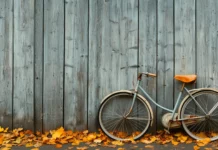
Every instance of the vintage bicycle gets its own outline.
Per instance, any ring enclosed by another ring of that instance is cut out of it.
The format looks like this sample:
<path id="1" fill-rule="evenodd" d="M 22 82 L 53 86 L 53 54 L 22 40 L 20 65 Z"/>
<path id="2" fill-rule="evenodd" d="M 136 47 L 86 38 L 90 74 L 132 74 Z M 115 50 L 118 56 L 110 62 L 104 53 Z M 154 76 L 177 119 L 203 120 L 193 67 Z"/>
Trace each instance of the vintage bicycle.
<path id="1" fill-rule="evenodd" d="M 127 140 L 131 138 L 136 140 L 143 136 L 152 124 L 154 118 L 152 109 L 147 99 L 154 103 L 156 106 L 169 112 L 164 115 L 162 119 L 163 124 L 167 129 L 176 128 L 183 126 L 188 135 L 197 140 L 205 138 L 209 138 L 213 141 L 218 139 L 218 90 L 210 88 L 201 88 L 189 90 L 184 85 L 196 81 L 197 77 L 196 75 L 175 75 L 175 79 L 182 82 L 182 86 L 173 110 L 164 107 L 155 102 L 143 88 L 140 84 L 143 76 L 144 75 L 148 77 L 156 77 L 156 75 L 151 73 L 146 72 L 144 73 L 139 73 L 136 86 L 134 90 L 124 90 L 116 91 L 106 96 L 102 101 L 99 110 L 98 115 L 98 119 L 100 127 L 105 134 L 111 138 L 115 140 Z M 188 94 L 183 99 L 181 98 L 184 91 Z M 139 92 L 140 90 L 145 96 L 140 95 Z"/>

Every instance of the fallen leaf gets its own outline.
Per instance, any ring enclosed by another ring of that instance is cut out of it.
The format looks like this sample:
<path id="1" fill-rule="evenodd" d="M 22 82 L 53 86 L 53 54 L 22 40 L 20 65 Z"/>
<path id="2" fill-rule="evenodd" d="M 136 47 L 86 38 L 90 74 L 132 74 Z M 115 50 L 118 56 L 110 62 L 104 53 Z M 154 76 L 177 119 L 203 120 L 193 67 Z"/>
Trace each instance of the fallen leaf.
<path id="1" fill-rule="evenodd" d="M 89 148 L 85 146 L 83 147 L 78 147 L 75 149 L 80 150 L 85 150 Z"/>
<path id="2" fill-rule="evenodd" d="M 171 141 L 174 146 L 178 145 L 180 143 L 174 139 Z"/>
<path id="3" fill-rule="evenodd" d="M 120 146 L 124 145 L 124 143 L 120 141 L 112 141 L 111 143 L 114 145 Z"/>
<path id="4" fill-rule="evenodd" d="M 200 146 L 199 148 L 196 144 L 193 148 L 195 150 L 199 150 L 200 148 Z"/>
<path id="5" fill-rule="evenodd" d="M 145 148 L 154 149 L 154 146 L 150 145 L 146 145 Z"/>
<path id="6" fill-rule="evenodd" d="M 62 144 L 56 144 L 55 148 L 56 147 L 57 148 L 61 148 L 62 146 Z"/>
<path id="7" fill-rule="evenodd" d="M 100 139 L 96 139 L 95 138 L 94 143 L 101 143 L 103 141 Z"/>
<path id="8" fill-rule="evenodd" d="M 32 143 L 28 143 L 27 142 L 26 147 L 33 147 L 33 144 Z"/>
<path id="9" fill-rule="evenodd" d="M 206 145 L 211 141 L 210 138 L 204 138 L 206 139 L 199 140 L 198 139 L 196 144 L 199 146 L 205 146 Z"/>

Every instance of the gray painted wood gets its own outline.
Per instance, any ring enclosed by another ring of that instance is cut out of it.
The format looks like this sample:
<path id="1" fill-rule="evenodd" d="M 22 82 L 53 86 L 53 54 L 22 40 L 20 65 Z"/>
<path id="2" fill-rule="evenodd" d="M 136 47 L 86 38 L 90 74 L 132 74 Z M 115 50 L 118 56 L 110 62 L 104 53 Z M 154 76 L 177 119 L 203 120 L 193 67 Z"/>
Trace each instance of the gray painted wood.
<path id="1" fill-rule="evenodd" d="M 35 65 L 34 73 L 35 79 L 34 77 L 35 82 L 34 87 L 34 104 L 35 112 L 34 110 L 35 124 L 35 131 L 42 131 L 43 111 L 42 113 L 43 103 L 43 47 L 43 36 L 44 38 L 43 31 L 43 8 L 43 0 L 36 0 L 35 3 L 35 28 L 34 35 L 35 41 L 34 45 L 35 53 L 34 52 L 35 61 L 34 65 Z"/>
<path id="2" fill-rule="evenodd" d="M 157 51 L 158 57 L 157 63 L 158 79 L 158 87 L 157 92 L 158 90 L 157 99 L 158 103 L 167 108 L 173 109 L 173 98 L 174 100 L 173 92 L 174 63 L 174 34 L 173 36 L 174 29 L 173 24 L 174 18 L 173 14 L 174 1 L 172 0 L 159 0 L 158 3 L 158 53 Z M 163 127 L 161 122 L 162 116 L 163 115 L 168 112 L 161 109 L 157 109 L 157 126 L 159 129 Z"/>
<path id="3" fill-rule="evenodd" d="M 156 26 L 157 14 L 156 15 L 157 7 L 156 9 L 157 4 L 156 1 L 152 0 L 140 0 L 139 3 L 139 68 L 139 72 L 145 72 L 156 73 L 157 68 L 156 67 L 156 55 L 157 45 L 156 47 L 157 39 L 157 30 Z M 157 78 L 151 78 L 143 77 L 142 80 L 142 86 L 152 98 L 156 101 L 156 88 Z M 155 131 L 156 129 L 156 106 L 151 103 L 150 103 L 152 107 L 154 114 L 154 119 L 155 117 L 151 131 Z"/>
<path id="4" fill-rule="evenodd" d="M 54 129 L 63 126 L 63 85 L 64 67 L 63 69 L 64 63 L 64 0 L 44 0 L 44 67 L 43 90 L 43 129 L 45 130 Z"/>
<path id="5" fill-rule="evenodd" d="M 65 75 L 64 108 L 64 125 L 66 129 L 79 130 L 83 130 L 87 128 L 87 79 L 88 81 L 87 74 L 88 70 L 87 66 L 88 54 L 88 0 L 66 0 L 65 3 Z"/>
<path id="6" fill-rule="evenodd" d="M 34 73 L 34 0 L 24 1 L 26 0 L 15 0 L 14 3 L 14 80 L 13 111 L 13 127 L 15 128 L 22 127 L 28 129 L 34 130 Z"/>
<path id="7" fill-rule="evenodd" d="M 93 0 L 90 3 L 90 15 L 89 38 L 89 79 L 88 118 L 88 130 L 96 130 L 97 126 L 97 113 L 100 103 L 104 96 L 108 94 L 113 91 L 121 89 L 129 89 L 133 87 L 132 82 L 136 82 L 137 76 L 137 69 L 138 39 L 137 37 L 138 33 L 138 0 L 115 0 L 111 1 Z"/>
<path id="8" fill-rule="evenodd" d="M 218 88 L 218 74 L 217 69 L 218 69 L 217 65 L 218 51 L 218 45 L 217 41 L 218 41 L 217 35 L 218 27 L 218 20 L 217 22 L 218 16 L 217 17 L 218 9 L 218 2 L 215 0 L 211 0 L 209 3 L 202 0 L 198 1 L 197 2 L 197 32 L 197 73 L 198 77 L 197 86 L 200 87 L 214 87 Z"/>
<path id="9" fill-rule="evenodd" d="M 4 127 L 8 127 L 12 130 L 12 84 L 13 72 L 12 68 L 13 62 L 12 58 L 13 48 L 13 1 L 11 0 L 2 0 L 4 1 L 0 1 L 0 86 L 1 84 L 0 93 L 0 125 Z"/>
<path id="10" fill-rule="evenodd" d="M 176 0 L 175 3 L 175 71 L 174 69 L 175 74 L 195 74 L 196 72 L 196 59 L 195 38 L 195 0 Z M 175 92 L 174 90 L 175 100 L 176 100 L 178 94 L 180 89 L 181 89 L 181 84 L 178 80 L 175 83 Z M 194 85 L 188 87 L 194 87 Z"/>

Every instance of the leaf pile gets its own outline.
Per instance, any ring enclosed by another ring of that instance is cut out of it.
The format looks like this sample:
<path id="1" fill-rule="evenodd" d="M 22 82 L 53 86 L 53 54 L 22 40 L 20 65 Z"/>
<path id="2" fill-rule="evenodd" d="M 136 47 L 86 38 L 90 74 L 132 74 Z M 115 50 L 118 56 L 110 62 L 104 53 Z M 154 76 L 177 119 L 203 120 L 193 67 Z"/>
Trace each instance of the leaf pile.
<path id="1" fill-rule="evenodd" d="M 98 133 L 95 132 L 91 133 L 87 130 L 83 131 L 77 131 L 73 132 L 72 130 L 65 130 L 62 126 L 56 130 L 52 130 L 48 132 L 43 133 L 37 132 L 35 134 L 29 130 L 23 130 L 23 128 L 14 129 L 13 131 L 8 131 L 8 128 L 4 129 L 5 128 L 0 127 L 0 150 L 10 150 L 12 146 L 25 146 L 33 150 L 38 150 L 40 146 L 47 144 L 53 145 L 57 148 L 61 148 L 63 144 L 71 143 L 72 146 L 67 149 L 71 149 L 76 146 L 79 146 L 81 142 L 86 143 L 90 147 L 95 147 L 99 145 L 113 148 L 124 145 L 124 143 L 120 141 L 114 141 L 108 138 L 100 129 Z M 171 143 L 176 146 L 180 143 L 187 143 L 187 144 L 195 142 L 197 144 L 193 148 L 197 150 L 200 146 L 204 146 L 208 144 L 211 140 L 206 138 L 202 140 L 196 141 L 191 138 L 187 135 L 181 132 L 174 133 L 168 134 L 164 131 L 158 131 L 156 135 L 149 134 L 145 134 L 144 137 L 137 141 L 131 140 L 124 142 L 128 142 L 134 144 L 139 143 L 143 143 L 147 145 L 144 147 L 152 147 L 149 144 L 156 142 L 156 143 L 163 144 Z M 88 149 L 88 147 L 77 147 L 77 149 Z M 125 148 L 119 148 L 120 150 Z"/>

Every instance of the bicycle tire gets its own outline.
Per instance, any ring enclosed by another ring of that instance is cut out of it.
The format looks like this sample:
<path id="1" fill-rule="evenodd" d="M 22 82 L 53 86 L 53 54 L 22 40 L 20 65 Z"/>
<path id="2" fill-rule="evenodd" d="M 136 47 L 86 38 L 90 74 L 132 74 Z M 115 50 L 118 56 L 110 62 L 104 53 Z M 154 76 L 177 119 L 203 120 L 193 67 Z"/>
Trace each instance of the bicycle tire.
<path id="1" fill-rule="evenodd" d="M 143 99 L 143 97 L 138 94 L 137 94 L 135 102 L 132 111 L 129 115 L 129 116 L 125 118 L 125 116 L 129 109 L 131 105 L 132 101 L 134 95 L 132 91 L 119 91 L 113 93 L 105 98 L 102 103 L 99 109 L 98 115 L 98 119 L 100 127 L 105 134 L 109 137 L 115 140 L 121 140 L 119 141 L 128 140 L 132 137 L 135 141 L 136 140 L 142 137 L 146 132 L 151 124 L 153 116 L 153 113 L 148 102 Z"/>
<path id="2" fill-rule="evenodd" d="M 218 103 L 218 91 L 213 89 L 202 89 L 198 91 L 197 91 L 191 95 L 197 100 L 198 104 L 190 97 L 192 96 L 187 96 L 181 104 L 179 111 L 180 117 L 180 119 L 188 119 L 182 121 L 182 125 L 187 134 L 191 136 L 193 138 L 197 140 L 200 140 L 206 138 L 210 138 L 211 142 L 218 139 L 218 107 L 212 112 L 214 113 L 209 114 L 210 110 Z"/>

